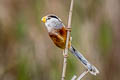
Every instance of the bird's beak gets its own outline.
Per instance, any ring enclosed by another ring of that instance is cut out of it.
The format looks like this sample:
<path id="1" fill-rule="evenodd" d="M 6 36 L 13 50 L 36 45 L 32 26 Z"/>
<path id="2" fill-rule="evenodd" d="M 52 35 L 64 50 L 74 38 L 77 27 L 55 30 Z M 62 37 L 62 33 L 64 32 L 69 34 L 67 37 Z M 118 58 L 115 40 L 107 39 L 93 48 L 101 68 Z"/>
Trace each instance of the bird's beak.
<path id="1" fill-rule="evenodd" d="M 48 16 L 43 16 L 45 17 L 42 17 L 41 21 L 45 23 L 46 21 L 46 17 Z"/>

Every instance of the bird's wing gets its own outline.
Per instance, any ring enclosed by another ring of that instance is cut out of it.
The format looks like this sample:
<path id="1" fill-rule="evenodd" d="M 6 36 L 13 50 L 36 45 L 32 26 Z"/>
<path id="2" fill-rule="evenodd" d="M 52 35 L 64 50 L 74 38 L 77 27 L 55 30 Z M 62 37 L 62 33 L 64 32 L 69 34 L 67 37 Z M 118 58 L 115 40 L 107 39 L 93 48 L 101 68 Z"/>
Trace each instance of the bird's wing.
<path id="1" fill-rule="evenodd" d="M 53 33 L 63 42 L 64 42 L 64 38 L 59 34 L 57 33 Z"/>
<path id="2" fill-rule="evenodd" d="M 54 37 L 61 41 L 62 42 L 66 41 L 64 39 L 59 33 L 55 32 L 50 32 L 49 34 L 51 38 L 55 38 Z"/>

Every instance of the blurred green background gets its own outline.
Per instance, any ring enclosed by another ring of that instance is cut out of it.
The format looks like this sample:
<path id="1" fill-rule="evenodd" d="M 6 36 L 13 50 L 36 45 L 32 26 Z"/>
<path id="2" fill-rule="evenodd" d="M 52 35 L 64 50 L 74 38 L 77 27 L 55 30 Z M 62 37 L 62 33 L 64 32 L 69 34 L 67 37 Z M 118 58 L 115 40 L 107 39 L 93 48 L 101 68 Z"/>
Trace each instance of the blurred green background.
<path id="1" fill-rule="evenodd" d="M 55 14 L 61 18 L 65 25 L 67 25 L 68 15 L 70 3 L 70 0 L 0 0 L 0 80 L 60 80 L 62 71 L 63 57 L 62 50 L 56 47 L 50 39 L 44 24 L 40 21 L 42 17 L 48 14 Z M 87 59 L 99 69 L 100 73 L 99 75 L 95 76 L 88 74 L 82 79 L 85 80 L 119 80 L 120 78 L 120 22 L 120 1 L 118 0 L 73 0 L 75 1 L 74 6 L 72 22 L 72 32 L 71 34 L 73 38 L 72 43 Z M 66 80 L 70 80 L 75 74 L 78 76 L 86 69 L 84 67 L 73 55 L 69 54 L 69 58 L 68 60 Z"/>

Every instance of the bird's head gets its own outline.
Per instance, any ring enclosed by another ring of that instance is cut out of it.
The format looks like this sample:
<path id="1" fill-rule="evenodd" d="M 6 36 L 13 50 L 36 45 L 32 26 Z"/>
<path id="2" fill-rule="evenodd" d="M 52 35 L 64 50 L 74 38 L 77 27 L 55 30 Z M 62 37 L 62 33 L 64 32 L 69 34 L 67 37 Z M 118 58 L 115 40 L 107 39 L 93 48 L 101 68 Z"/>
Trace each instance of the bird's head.
<path id="1" fill-rule="evenodd" d="M 41 21 L 42 19 L 42 22 L 44 22 L 49 32 L 50 31 L 53 29 L 59 29 L 63 27 L 64 26 L 61 20 L 60 21 L 60 17 L 59 19 L 56 15 L 51 14 L 43 17 L 42 17 Z"/>

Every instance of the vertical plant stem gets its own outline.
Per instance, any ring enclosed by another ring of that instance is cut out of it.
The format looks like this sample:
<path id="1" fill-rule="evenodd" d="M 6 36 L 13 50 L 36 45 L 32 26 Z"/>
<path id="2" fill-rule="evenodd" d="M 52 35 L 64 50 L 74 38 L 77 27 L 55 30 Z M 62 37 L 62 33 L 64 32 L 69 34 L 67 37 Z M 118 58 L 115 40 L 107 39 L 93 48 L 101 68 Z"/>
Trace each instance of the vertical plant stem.
<path id="1" fill-rule="evenodd" d="M 74 0 L 71 0 L 71 3 L 70 8 L 68 21 L 67 32 L 66 44 L 65 49 L 63 52 L 63 54 L 68 55 L 68 45 L 70 34 L 71 23 L 72 15 L 73 6 Z M 67 61 L 67 57 L 64 57 L 63 68 L 62 76 L 61 80 L 65 80 L 66 73 Z"/>

